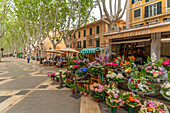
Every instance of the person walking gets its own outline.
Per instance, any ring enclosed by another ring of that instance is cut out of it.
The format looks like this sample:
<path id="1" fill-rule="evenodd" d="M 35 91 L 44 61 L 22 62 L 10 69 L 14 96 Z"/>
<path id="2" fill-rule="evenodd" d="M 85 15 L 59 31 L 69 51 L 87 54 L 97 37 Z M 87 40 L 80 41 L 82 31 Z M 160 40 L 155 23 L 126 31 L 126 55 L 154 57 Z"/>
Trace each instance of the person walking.
<path id="1" fill-rule="evenodd" d="M 29 63 L 30 57 L 28 54 L 27 59 L 27 63 Z"/>

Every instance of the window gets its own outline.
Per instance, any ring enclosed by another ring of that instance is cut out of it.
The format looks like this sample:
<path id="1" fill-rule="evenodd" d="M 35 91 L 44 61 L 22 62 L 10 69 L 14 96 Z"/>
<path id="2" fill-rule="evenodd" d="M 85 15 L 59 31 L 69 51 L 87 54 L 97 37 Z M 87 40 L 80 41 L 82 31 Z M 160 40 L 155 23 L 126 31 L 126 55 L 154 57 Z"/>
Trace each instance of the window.
<path id="1" fill-rule="evenodd" d="M 99 34 L 99 26 L 96 26 L 96 34 Z"/>
<path id="2" fill-rule="evenodd" d="M 86 37 L 86 30 L 84 30 L 84 37 Z"/>
<path id="3" fill-rule="evenodd" d="M 154 21 L 149 21 L 145 24 L 153 24 L 158 22 L 158 20 L 152 20 Z"/>
<path id="4" fill-rule="evenodd" d="M 163 13 L 162 12 L 162 2 L 157 2 L 159 3 L 148 6 L 145 7 L 145 18 L 149 17 Z"/>
<path id="5" fill-rule="evenodd" d="M 144 25 L 142 22 L 141 24 L 133 25 L 136 27 L 140 27 Z"/>
<path id="6" fill-rule="evenodd" d="M 100 39 L 99 37 L 96 41 L 96 47 L 100 47 Z"/>
<path id="7" fill-rule="evenodd" d="M 83 48 L 86 48 L 86 40 L 83 40 Z"/>
<path id="8" fill-rule="evenodd" d="M 167 8 L 170 8 L 170 0 L 167 0 Z"/>
<path id="9" fill-rule="evenodd" d="M 73 43 L 72 47 L 75 48 L 76 48 L 76 42 L 73 42 Z"/>
<path id="10" fill-rule="evenodd" d="M 163 21 L 169 21 L 170 20 L 170 16 L 169 18 L 163 18 Z"/>
<path id="11" fill-rule="evenodd" d="M 132 0 L 132 4 L 136 3 L 142 0 Z"/>
<path id="12" fill-rule="evenodd" d="M 81 48 L 81 41 L 78 41 L 77 44 L 77 48 Z"/>
<path id="13" fill-rule="evenodd" d="M 92 28 L 90 28 L 90 33 L 88 34 L 92 35 Z"/>
<path id="14" fill-rule="evenodd" d="M 80 30 L 79 33 L 78 37 L 80 38 L 81 34 L 80 35 Z"/>
<path id="15" fill-rule="evenodd" d="M 138 10 L 134 10 L 134 18 L 140 17 L 141 11 L 141 9 L 136 9 Z"/>
<path id="16" fill-rule="evenodd" d="M 74 39 L 76 39 L 76 34 L 74 34 Z"/>
<path id="17" fill-rule="evenodd" d="M 88 41 L 89 45 L 87 46 L 93 46 L 93 39 L 89 39 Z"/>

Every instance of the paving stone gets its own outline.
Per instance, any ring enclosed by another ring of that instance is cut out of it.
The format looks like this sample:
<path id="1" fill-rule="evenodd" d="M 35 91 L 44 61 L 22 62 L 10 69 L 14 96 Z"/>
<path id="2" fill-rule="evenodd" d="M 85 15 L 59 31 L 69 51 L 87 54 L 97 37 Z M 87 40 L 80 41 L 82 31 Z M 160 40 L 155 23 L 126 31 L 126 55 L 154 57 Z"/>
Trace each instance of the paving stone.
<path id="1" fill-rule="evenodd" d="M 41 77 L 43 76 L 39 77 L 36 76 L 32 77 L 34 76 L 30 77 L 25 77 L 19 78 L 14 80 L 1 85 L 0 86 L 0 90 L 4 90 L 5 88 L 5 90 L 16 89 L 23 89 L 34 88 L 41 83 L 47 79 L 47 77 Z"/>
<path id="2" fill-rule="evenodd" d="M 61 83 L 57 82 L 53 82 L 49 85 L 59 85 Z"/>
<path id="3" fill-rule="evenodd" d="M 0 82 L 4 80 L 7 80 L 5 79 L 0 79 Z"/>
<path id="4" fill-rule="evenodd" d="M 30 91 L 31 90 L 23 90 L 21 91 L 14 95 L 24 95 Z"/>
<path id="5" fill-rule="evenodd" d="M 37 88 L 46 88 L 50 85 L 42 85 Z"/>
<path id="6" fill-rule="evenodd" d="M 0 103 L 4 101 L 10 97 L 12 96 L 0 96 Z"/>
<path id="7" fill-rule="evenodd" d="M 80 99 L 75 99 L 70 96 L 72 94 L 71 91 L 63 90 L 38 90 L 34 91 L 29 95 L 26 97 L 21 101 L 5 113 L 79 113 L 80 111 Z M 28 105 L 29 103 L 29 107 L 27 107 Z M 24 109 L 26 110 L 23 110 Z"/>
<path id="8" fill-rule="evenodd" d="M 17 77 L 27 74 L 32 73 L 32 71 L 14 71 L 16 72 L 11 72 L 0 75 L 0 77 Z"/>

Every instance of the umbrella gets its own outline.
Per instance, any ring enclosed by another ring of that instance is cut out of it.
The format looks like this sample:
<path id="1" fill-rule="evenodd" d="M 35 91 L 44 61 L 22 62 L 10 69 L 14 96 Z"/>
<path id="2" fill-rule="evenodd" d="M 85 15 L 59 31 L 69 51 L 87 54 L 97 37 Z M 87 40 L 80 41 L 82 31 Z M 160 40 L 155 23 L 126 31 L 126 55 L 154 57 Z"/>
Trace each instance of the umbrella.
<path id="1" fill-rule="evenodd" d="M 80 53 L 80 52 L 74 49 L 70 48 L 65 48 L 61 49 L 56 49 L 59 51 L 72 53 Z"/>
<path id="2" fill-rule="evenodd" d="M 65 53 L 57 50 L 48 50 L 45 52 L 48 52 L 60 54 L 64 54 Z"/>

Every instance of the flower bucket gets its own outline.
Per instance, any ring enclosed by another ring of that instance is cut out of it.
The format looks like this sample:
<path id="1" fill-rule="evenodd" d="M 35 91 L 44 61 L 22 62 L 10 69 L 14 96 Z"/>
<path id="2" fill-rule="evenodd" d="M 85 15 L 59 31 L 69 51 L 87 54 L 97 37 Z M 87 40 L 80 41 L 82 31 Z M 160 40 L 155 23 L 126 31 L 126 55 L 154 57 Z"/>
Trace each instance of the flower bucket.
<path id="1" fill-rule="evenodd" d="M 114 69 L 107 69 L 107 71 L 115 72 Z"/>
<path id="2" fill-rule="evenodd" d="M 87 96 L 87 93 L 84 93 L 84 96 Z"/>
<path id="3" fill-rule="evenodd" d="M 130 106 L 128 106 L 128 113 L 134 113 L 134 108 L 133 108 Z"/>
<path id="4" fill-rule="evenodd" d="M 111 113 L 116 113 L 117 111 L 117 107 L 111 107 Z"/>
<path id="5" fill-rule="evenodd" d="M 72 90 L 73 95 L 75 92 L 75 90 Z"/>
<path id="6" fill-rule="evenodd" d="M 96 98 L 94 98 L 94 101 L 98 103 L 100 101 Z"/>
<path id="7" fill-rule="evenodd" d="M 59 82 L 59 79 L 56 79 L 56 82 Z"/>
<path id="8" fill-rule="evenodd" d="M 113 82 L 111 82 L 110 85 L 113 86 L 113 85 L 117 88 L 118 88 L 118 84 L 116 84 Z"/>

